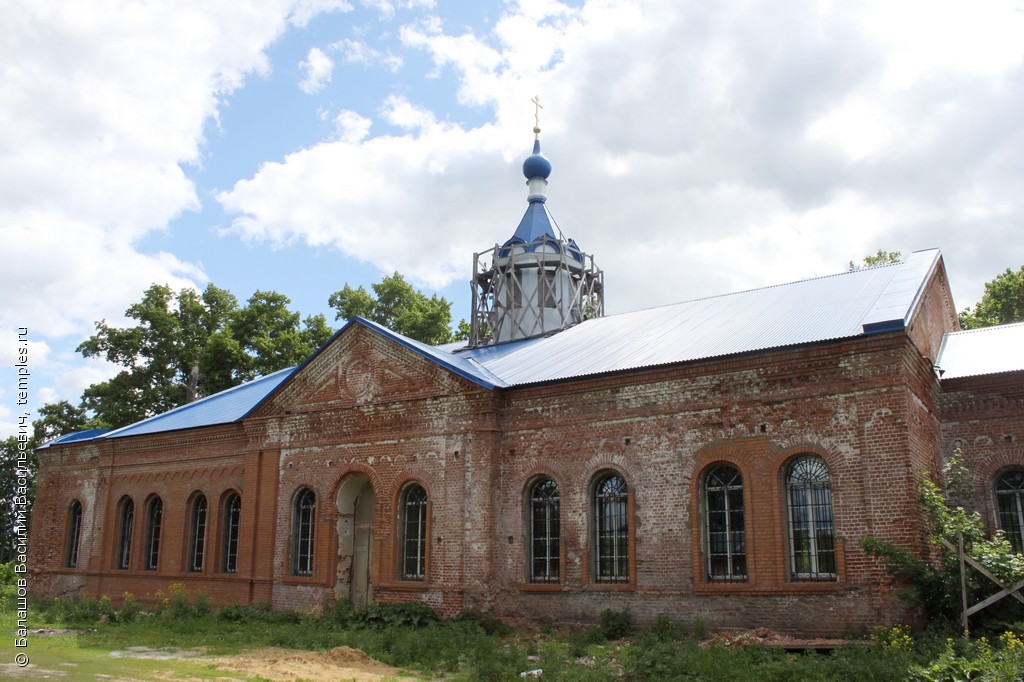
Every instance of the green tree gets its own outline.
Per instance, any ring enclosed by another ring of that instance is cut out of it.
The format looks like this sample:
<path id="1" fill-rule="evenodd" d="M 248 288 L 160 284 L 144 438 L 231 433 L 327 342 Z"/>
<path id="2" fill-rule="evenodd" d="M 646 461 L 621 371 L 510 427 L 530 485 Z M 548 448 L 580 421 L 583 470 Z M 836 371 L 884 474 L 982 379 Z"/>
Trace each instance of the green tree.
<path id="1" fill-rule="evenodd" d="M 39 416 L 33 423 L 33 443 L 40 445 L 60 436 L 95 427 L 84 406 L 73 406 L 68 400 L 63 400 L 56 403 L 46 404 L 39 408 L 38 412 Z"/>
<path id="2" fill-rule="evenodd" d="M 373 295 L 361 286 L 355 289 L 346 283 L 343 289 L 329 295 L 329 305 L 337 311 L 336 320 L 351 320 L 357 315 L 376 322 L 398 333 L 431 345 L 437 345 L 467 338 L 463 334 L 467 325 L 460 323 L 458 334 L 451 331 L 451 303 L 444 298 L 434 295 L 429 298 L 412 287 L 398 272 L 383 278 L 381 282 L 372 285 Z"/>
<path id="3" fill-rule="evenodd" d="M 96 323 L 96 333 L 77 347 L 84 357 L 101 357 L 124 368 L 109 380 L 88 386 L 83 393 L 83 406 L 94 414 L 94 426 L 120 427 L 234 386 L 257 376 L 298 364 L 332 335 L 323 314 L 302 319 L 299 313 L 289 310 L 290 300 L 280 293 L 257 291 L 242 308 L 234 295 L 211 284 L 201 294 L 187 287 L 175 294 L 169 286 L 154 284 L 145 291 L 142 300 L 127 309 L 126 316 L 137 324 L 123 328 L 113 327 L 104 320 Z"/>
<path id="4" fill-rule="evenodd" d="M 901 252 L 897 251 L 887 252 L 880 248 L 875 255 L 869 255 L 864 257 L 861 264 L 857 264 L 851 260 L 848 265 L 848 271 L 854 271 L 882 265 L 894 264 L 902 262 L 902 257 Z"/>
<path id="5" fill-rule="evenodd" d="M 1016 271 L 1008 268 L 985 285 L 985 290 L 980 301 L 973 309 L 969 307 L 959 314 L 960 326 L 965 329 L 971 329 L 1020 322 L 1024 321 L 1024 264 Z"/>
<path id="6" fill-rule="evenodd" d="M 274 292 L 257 291 L 249 300 L 246 307 L 238 311 L 230 327 L 233 337 L 237 342 L 239 351 L 236 376 L 241 382 L 282 369 L 299 364 L 330 338 L 333 333 L 324 315 L 308 316 L 302 321 L 300 314 L 289 310 L 290 300 L 284 295 Z"/>
<path id="7" fill-rule="evenodd" d="M 34 497 L 34 481 L 37 462 L 34 450 L 34 443 L 30 441 L 24 444 L 24 450 L 19 449 L 19 439 L 13 436 L 0 441 L 0 564 L 14 560 L 18 543 L 16 527 L 19 523 L 18 513 L 23 508 L 20 498 L 25 496 L 29 503 L 23 507 L 29 511 Z M 20 476 L 19 462 L 27 463 L 28 477 Z M 28 454 L 27 462 L 18 459 L 21 452 Z M 28 480 L 27 488 L 18 484 Z M 27 522 L 25 517 L 21 517 L 21 522 Z"/>

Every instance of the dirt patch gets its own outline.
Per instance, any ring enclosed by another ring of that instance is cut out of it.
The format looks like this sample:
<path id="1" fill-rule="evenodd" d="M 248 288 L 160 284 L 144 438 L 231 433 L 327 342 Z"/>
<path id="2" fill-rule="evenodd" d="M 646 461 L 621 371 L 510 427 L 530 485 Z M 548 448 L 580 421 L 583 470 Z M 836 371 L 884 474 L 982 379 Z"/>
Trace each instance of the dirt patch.
<path id="1" fill-rule="evenodd" d="M 236 656 L 210 658 L 219 669 L 249 675 L 258 675 L 266 679 L 284 682 L 299 679 L 315 682 L 333 682 L 337 680 L 354 680 L 360 682 L 370 682 L 389 679 L 413 680 L 418 678 L 401 674 L 401 670 L 376 661 L 360 650 L 342 646 L 323 652 L 307 652 L 277 648 L 264 648 L 242 652 Z"/>

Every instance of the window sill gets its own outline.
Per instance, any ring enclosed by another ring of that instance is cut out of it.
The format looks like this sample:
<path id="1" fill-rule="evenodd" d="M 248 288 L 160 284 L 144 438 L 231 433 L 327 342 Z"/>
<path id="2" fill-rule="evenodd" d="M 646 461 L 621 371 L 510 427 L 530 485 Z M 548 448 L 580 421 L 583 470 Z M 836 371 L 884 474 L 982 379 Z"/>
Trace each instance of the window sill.
<path id="1" fill-rule="evenodd" d="M 618 582 L 589 582 L 583 587 L 587 591 L 595 591 L 599 592 L 603 591 L 612 592 L 635 592 L 637 588 L 634 581 L 620 581 Z"/>
<path id="2" fill-rule="evenodd" d="M 560 580 L 559 582 L 529 583 L 518 583 L 517 587 L 521 592 L 530 593 L 552 593 L 562 591 L 564 587 Z"/>

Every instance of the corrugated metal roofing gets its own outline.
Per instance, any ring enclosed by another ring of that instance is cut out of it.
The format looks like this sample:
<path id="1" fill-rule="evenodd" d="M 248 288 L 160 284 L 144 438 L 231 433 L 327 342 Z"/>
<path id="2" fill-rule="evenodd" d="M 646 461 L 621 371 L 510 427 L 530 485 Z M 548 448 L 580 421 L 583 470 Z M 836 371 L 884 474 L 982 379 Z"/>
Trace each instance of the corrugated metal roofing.
<path id="1" fill-rule="evenodd" d="M 63 435 L 46 442 L 38 449 L 41 449 L 60 444 L 66 444 L 79 441 L 89 440 L 97 437 L 110 431 L 109 429 L 88 429 Z"/>
<path id="2" fill-rule="evenodd" d="M 937 362 L 943 380 L 955 378 L 1024 370 L 1024 322 L 994 327 L 955 332 L 946 335 Z"/>
<path id="3" fill-rule="evenodd" d="M 107 432 L 102 438 L 106 439 L 140 435 L 228 423 L 241 419 L 290 376 L 297 368 L 287 368 L 196 401 L 119 429 Z"/>
<path id="4" fill-rule="evenodd" d="M 858 336 L 870 332 L 904 328 L 928 276 L 940 262 L 938 250 L 915 252 L 903 263 L 867 269 L 595 319 L 545 338 L 462 351 L 456 354 L 471 357 L 509 386 L 544 382 L 697 360 L 773 348 Z"/>
<path id="5" fill-rule="evenodd" d="M 351 324 L 361 324 L 488 390 L 657 366 L 850 337 L 905 327 L 928 279 L 940 261 L 938 249 L 912 253 L 906 262 L 594 319 L 552 335 L 488 347 L 454 350 L 450 346 L 434 347 L 412 340 L 365 319 L 353 320 L 334 336 L 340 336 Z M 245 417 L 307 364 L 283 370 L 106 434 L 70 434 L 68 439 L 116 438 L 229 423 Z"/>

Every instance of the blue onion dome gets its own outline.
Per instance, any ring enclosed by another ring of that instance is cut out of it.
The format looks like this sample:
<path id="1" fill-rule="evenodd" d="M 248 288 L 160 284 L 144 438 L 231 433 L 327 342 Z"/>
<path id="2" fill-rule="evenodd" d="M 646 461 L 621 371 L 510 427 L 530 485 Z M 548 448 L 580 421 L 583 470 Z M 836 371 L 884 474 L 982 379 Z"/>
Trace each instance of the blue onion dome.
<path id="1" fill-rule="evenodd" d="M 532 155 L 527 158 L 523 164 L 523 173 L 527 180 L 538 178 L 546 180 L 550 174 L 552 169 L 551 162 L 541 153 L 539 137 L 534 143 Z M 535 129 L 535 133 L 539 133 L 539 129 Z"/>

